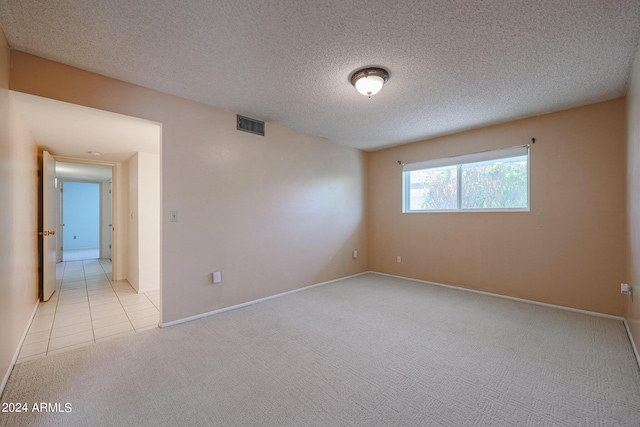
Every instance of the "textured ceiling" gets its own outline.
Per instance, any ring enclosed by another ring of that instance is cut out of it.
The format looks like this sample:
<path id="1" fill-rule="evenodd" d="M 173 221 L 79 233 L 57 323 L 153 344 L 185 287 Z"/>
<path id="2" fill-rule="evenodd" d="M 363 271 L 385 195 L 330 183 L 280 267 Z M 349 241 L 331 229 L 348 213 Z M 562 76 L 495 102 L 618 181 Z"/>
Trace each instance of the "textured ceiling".
<path id="1" fill-rule="evenodd" d="M 620 97 L 624 94 L 640 32 L 640 0 L 488 0 L 484 1 L 428 0 L 294 0 L 286 1 L 239 0 L 227 1 L 193 0 L 179 2 L 173 0 L 0 0 L 0 20 L 12 48 L 95 72 L 322 137 L 353 147 L 371 150 Z M 380 93 L 370 99 L 358 94 L 348 81 L 351 72 L 368 65 L 387 67 L 392 77 Z"/>

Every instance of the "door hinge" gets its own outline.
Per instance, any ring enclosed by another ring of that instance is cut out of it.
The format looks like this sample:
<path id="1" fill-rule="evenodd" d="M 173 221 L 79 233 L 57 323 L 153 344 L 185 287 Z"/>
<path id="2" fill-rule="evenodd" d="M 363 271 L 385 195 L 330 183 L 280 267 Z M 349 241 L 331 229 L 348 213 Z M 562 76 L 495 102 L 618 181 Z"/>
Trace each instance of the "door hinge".
<path id="1" fill-rule="evenodd" d="M 63 247 L 61 245 L 60 250 L 61 251 L 63 251 Z"/>
<path id="2" fill-rule="evenodd" d="M 109 245 L 109 249 L 111 249 L 111 245 Z"/>

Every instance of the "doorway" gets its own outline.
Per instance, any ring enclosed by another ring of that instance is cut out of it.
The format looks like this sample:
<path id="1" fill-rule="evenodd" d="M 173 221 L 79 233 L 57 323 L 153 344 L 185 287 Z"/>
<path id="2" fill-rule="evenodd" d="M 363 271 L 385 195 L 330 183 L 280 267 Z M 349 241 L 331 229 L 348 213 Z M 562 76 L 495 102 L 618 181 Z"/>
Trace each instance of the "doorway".
<path id="1" fill-rule="evenodd" d="M 101 208 L 101 184 L 96 182 L 61 181 L 59 183 L 61 203 L 61 216 L 60 233 L 62 242 L 61 247 L 61 261 L 78 261 L 100 258 L 101 236 L 100 230 Z"/>
<path id="2" fill-rule="evenodd" d="M 117 163 L 107 167 L 105 163 L 89 165 L 87 160 L 57 157 L 51 159 L 55 162 L 57 188 L 61 197 L 54 197 L 63 209 L 57 208 L 59 225 L 55 233 L 50 233 L 48 237 L 58 238 L 62 244 L 57 246 L 58 253 L 63 253 L 65 242 L 83 240 L 78 246 L 83 250 L 89 249 L 112 256 L 113 260 L 101 257 L 81 260 L 63 260 L 54 267 L 54 293 L 39 305 L 36 315 L 42 320 L 28 330 L 27 339 L 34 344 L 22 347 L 18 361 L 24 361 L 47 356 L 79 347 L 156 328 L 160 320 L 160 289 L 138 293 L 126 279 L 117 280 L 114 276 L 116 260 L 119 255 L 117 234 L 114 238 L 113 254 L 111 248 L 101 249 L 111 237 L 104 232 L 99 238 L 98 249 L 95 248 L 96 216 L 107 226 L 119 227 L 123 216 L 117 198 L 123 199 L 120 191 L 123 165 Z M 93 224 L 71 228 L 68 222 L 70 211 L 77 210 L 82 216 L 84 209 L 75 205 L 86 203 L 92 207 Z M 94 172 L 101 166 L 110 170 L 112 180 L 105 176 L 103 180 L 77 176 L 77 169 L 94 167 Z M 108 215 L 104 211 L 109 204 L 102 201 L 113 198 L 113 213 Z M 73 195 L 76 186 L 80 188 L 79 195 Z M 64 193 L 72 194 L 70 199 L 65 200 Z M 96 185 L 101 190 L 95 191 Z M 116 222 L 111 224 L 113 218 Z"/>
<path id="3" fill-rule="evenodd" d="M 157 326 L 161 318 L 161 207 L 161 124 L 145 120 L 17 92 L 12 93 L 30 130 L 42 149 L 51 152 L 58 163 L 90 164 L 106 166 L 112 169 L 112 238 L 101 236 L 100 260 L 93 260 L 60 262 L 60 246 L 64 248 L 60 232 L 61 216 L 55 189 L 50 193 L 54 194 L 52 228 L 48 228 L 48 241 L 52 242 L 53 292 L 50 298 L 44 298 L 35 316 L 47 317 L 46 331 L 28 330 L 29 340 L 39 345 L 20 354 L 20 359 L 50 354 L 105 339 L 146 330 Z M 105 234 L 109 222 L 103 221 Z"/>
<path id="4" fill-rule="evenodd" d="M 57 161 L 56 166 L 56 177 L 59 194 L 58 232 L 58 245 L 59 253 L 58 262 L 94 259 L 103 259 L 112 260 L 112 220 L 113 214 L 112 185 L 113 173 L 112 166 Z"/>

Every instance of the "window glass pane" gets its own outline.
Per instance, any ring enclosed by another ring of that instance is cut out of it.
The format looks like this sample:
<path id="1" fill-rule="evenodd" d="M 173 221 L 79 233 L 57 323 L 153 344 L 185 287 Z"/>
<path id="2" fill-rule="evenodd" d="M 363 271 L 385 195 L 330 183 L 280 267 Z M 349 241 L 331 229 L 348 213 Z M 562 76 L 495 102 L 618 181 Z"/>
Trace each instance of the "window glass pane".
<path id="1" fill-rule="evenodd" d="M 494 209 L 527 208 L 528 202 L 527 155 L 518 157 L 467 164 L 461 166 L 462 209 Z"/>
<path id="2" fill-rule="evenodd" d="M 446 167 L 436 168 L 408 172 L 409 186 L 409 210 L 453 210 L 457 209 L 457 166 L 450 166 Z"/>

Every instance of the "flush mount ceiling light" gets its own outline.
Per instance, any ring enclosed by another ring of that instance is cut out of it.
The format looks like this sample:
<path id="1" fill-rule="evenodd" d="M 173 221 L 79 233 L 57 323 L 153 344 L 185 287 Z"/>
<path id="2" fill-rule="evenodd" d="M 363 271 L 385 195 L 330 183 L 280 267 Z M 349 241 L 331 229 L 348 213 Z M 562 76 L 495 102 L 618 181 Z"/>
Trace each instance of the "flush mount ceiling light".
<path id="1" fill-rule="evenodd" d="M 350 81 L 355 87 L 357 91 L 363 95 L 370 97 L 376 94 L 381 90 L 383 85 L 388 81 L 389 75 L 387 71 L 381 68 L 365 68 L 354 73 L 351 77 Z"/>
<path id="2" fill-rule="evenodd" d="M 96 151 L 88 151 L 87 154 L 94 156 L 101 156 L 101 153 Z"/>

